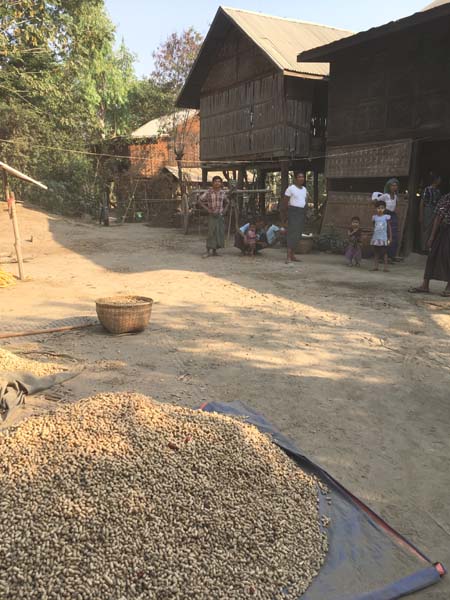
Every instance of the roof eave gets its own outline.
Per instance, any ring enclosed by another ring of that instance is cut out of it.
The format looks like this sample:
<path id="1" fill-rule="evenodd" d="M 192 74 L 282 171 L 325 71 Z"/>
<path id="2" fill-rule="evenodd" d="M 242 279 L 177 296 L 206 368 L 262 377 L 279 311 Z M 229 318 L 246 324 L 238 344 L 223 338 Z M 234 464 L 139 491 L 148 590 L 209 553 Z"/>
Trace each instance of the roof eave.
<path id="1" fill-rule="evenodd" d="M 320 80 L 328 81 L 329 77 L 330 76 L 310 73 L 305 72 L 295 71 L 285 69 L 283 72 L 284 76 L 289 77 L 293 77 L 305 79 Z"/>
<path id="2" fill-rule="evenodd" d="M 219 18 L 224 15 L 229 19 L 224 10 L 219 6 L 208 32 L 202 44 L 195 60 L 192 66 L 184 84 L 180 91 L 176 100 L 175 105 L 180 108 L 187 108 L 200 109 L 200 93 L 197 98 L 192 98 L 193 94 L 189 94 L 189 90 L 193 85 L 191 79 L 195 72 L 202 57 L 202 54 L 207 44 L 213 37 L 212 33 Z"/>
<path id="3" fill-rule="evenodd" d="M 210 38 L 213 37 L 212 33 L 219 18 L 223 16 L 231 23 L 264 53 L 267 58 L 279 71 L 283 71 L 283 66 L 271 56 L 267 52 L 259 42 L 254 39 L 232 18 L 222 6 L 220 6 L 216 14 L 206 37 L 202 45 L 195 61 L 186 80 L 186 81 L 179 94 L 176 101 L 176 106 L 182 108 L 200 108 L 200 95 L 195 98 L 191 97 L 190 100 L 188 91 L 191 84 L 190 79 L 194 72 L 200 60 L 202 52 Z"/>
<path id="4" fill-rule="evenodd" d="M 337 53 L 374 40 L 375 39 L 397 33 L 402 30 L 411 27 L 427 23 L 443 16 L 450 15 L 450 3 L 426 11 L 414 13 L 413 15 L 361 32 L 349 37 L 309 50 L 300 53 L 297 57 L 297 62 L 330 62 Z"/>

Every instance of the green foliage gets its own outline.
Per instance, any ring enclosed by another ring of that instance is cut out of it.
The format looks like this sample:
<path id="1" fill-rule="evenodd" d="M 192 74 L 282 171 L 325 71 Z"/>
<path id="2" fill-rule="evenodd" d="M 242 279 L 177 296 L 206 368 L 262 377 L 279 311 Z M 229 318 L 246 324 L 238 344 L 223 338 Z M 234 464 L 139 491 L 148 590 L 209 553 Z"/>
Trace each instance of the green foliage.
<path id="1" fill-rule="evenodd" d="M 163 87 L 157 84 L 153 78 L 149 77 L 135 81 L 129 92 L 128 103 L 128 123 L 129 131 L 136 129 L 147 122 L 168 113 L 172 109 L 173 101 L 172 95 Z"/>
<path id="2" fill-rule="evenodd" d="M 12 182 L 25 199 L 37 200 L 48 208 L 70 214 L 79 213 L 79 208 L 93 202 L 100 192 L 100 182 L 96 174 L 96 163 L 86 153 L 99 138 L 117 134 L 127 129 L 127 108 L 129 91 L 136 83 L 133 67 L 134 57 L 123 44 L 114 52 L 114 28 L 105 12 L 102 0 L 57 0 L 51 1 L 21 0 L 21 2 L 2 3 L 0 9 L 0 138 L 12 143 L 0 142 L 0 155 L 3 160 L 48 184 L 50 192 L 46 193 L 16 182 Z"/>
<path id="3" fill-rule="evenodd" d="M 10 182 L 21 198 L 34 201 L 47 208 L 67 214 L 77 214 L 95 205 L 104 191 L 108 173 L 99 167 L 99 159 L 89 154 L 103 140 L 126 135 L 147 121 L 171 111 L 177 91 L 187 75 L 201 37 L 191 28 L 179 36 L 174 33 L 155 53 L 155 73 L 149 78 L 137 79 L 134 70 L 135 57 L 122 42 L 116 51 L 114 27 L 105 11 L 104 0 L 13 0 L 0 3 L 0 159 L 47 184 L 50 191 L 45 192 L 16 180 Z"/>

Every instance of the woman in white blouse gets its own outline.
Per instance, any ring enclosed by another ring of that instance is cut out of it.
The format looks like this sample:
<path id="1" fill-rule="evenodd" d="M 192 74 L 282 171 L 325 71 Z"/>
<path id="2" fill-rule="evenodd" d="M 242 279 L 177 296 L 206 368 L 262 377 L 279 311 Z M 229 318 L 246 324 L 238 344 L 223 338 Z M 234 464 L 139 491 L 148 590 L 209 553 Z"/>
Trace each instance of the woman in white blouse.
<path id="1" fill-rule="evenodd" d="M 396 178 L 392 178 L 387 181 L 384 190 L 384 194 L 380 196 L 379 200 L 386 202 L 386 209 L 385 214 L 390 215 L 391 219 L 390 221 L 392 234 L 392 240 L 388 250 L 388 255 L 390 260 L 393 261 L 397 260 L 397 256 L 399 248 L 399 230 L 397 210 L 399 186 L 400 181 Z"/>

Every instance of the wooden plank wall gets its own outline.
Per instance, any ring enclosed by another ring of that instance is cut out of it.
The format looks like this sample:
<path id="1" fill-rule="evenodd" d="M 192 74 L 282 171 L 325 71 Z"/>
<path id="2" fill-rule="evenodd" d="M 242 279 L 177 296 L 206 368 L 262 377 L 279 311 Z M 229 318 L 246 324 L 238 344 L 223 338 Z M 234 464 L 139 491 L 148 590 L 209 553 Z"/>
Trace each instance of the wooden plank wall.
<path id="1" fill-rule="evenodd" d="M 339 145 L 410 138 L 419 139 L 431 136 L 441 137 L 450 136 L 450 24 L 447 18 L 438 23 L 436 22 L 397 35 L 368 43 L 358 48 L 358 52 L 350 51 L 332 63 L 329 90 L 328 144 Z"/>
<path id="2" fill-rule="evenodd" d="M 303 157 L 308 156 L 313 88 L 309 88 L 302 94 L 292 94 L 281 71 L 276 69 L 259 48 L 233 28 L 228 35 L 204 84 L 200 101 L 201 129 L 201 157 L 203 161 L 218 160 L 263 158 L 261 159 Z"/>
<path id="3" fill-rule="evenodd" d="M 283 78 L 281 74 L 275 73 L 260 79 L 241 83 L 236 86 L 202 97 L 200 103 L 201 125 L 201 160 L 243 157 L 259 154 L 267 155 L 273 152 L 282 151 L 284 138 Z"/>

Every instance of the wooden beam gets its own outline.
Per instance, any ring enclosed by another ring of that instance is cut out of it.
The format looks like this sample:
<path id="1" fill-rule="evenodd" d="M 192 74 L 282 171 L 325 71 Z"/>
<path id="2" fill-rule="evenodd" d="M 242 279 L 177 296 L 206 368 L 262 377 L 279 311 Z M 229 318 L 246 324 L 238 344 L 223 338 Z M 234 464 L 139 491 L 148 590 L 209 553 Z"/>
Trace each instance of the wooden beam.
<path id="1" fill-rule="evenodd" d="M 240 167 L 238 172 L 237 189 L 242 190 L 244 186 L 244 181 L 246 170 L 244 167 Z M 243 196 L 241 195 L 240 194 L 239 198 L 236 198 L 238 206 L 239 212 L 239 214 L 241 214 L 243 210 Z M 238 227 L 238 223 L 236 222 L 235 226 Z"/>
<path id="2" fill-rule="evenodd" d="M 282 196 L 283 196 L 286 190 L 289 185 L 289 169 L 290 165 L 288 161 L 282 161 L 281 166 L 281 192 Z"/>
<path id="3" fill-rule="evenodd" d="M 408 184 L 408 211 L 402 247 L 404 255 L 407 256 L 413 251 L 416 225 L 417 219 L 418 204 L 416 200 L 419 172 L 419 146 L 420 142 L 414 141 L 412 146 L 411 155 L 411 160 Z"/>
<path id="4" fill-rule="evenodd" d="M 281 192 L 280 205 L 279 203 L 280 209 L 280 213 L 282 220 L 287 222 L 287 210 L 288 212 L 287 206 L 284 201 L 284 195 L 286 190 L 289 185 L 289 167 L 290 165 L 288 161 L 283 161 L 281 165 Z"/>
<path id="5" fill-rule="evenodd" d="M 266 189 L 266 181 L 267 171 L 261 169 L 258 173 L 258 187 Z M 262 193 L 260 193 L 259 200 L 259 211 L 261 215 L 266 215 L 266 196 L 265 192 Z"/>
<path id="6" fill-rule="evenodd" d="M 319 208 L 319 173 L 317 169 L 314 169 L 313 174 L 313 192 L 314 210 L 317 212 Z"/>
<path id="7" fill-rule="evenodd" d="M 3 179 L 4 196 L 8 206 L 10 219 L 11 219 L 13 227 L 15 243 L 14 244 L 17 258 L 19 273 L 19 279 L 24 280 L 25 276 L 24 274 L 23 259 L 21 247 L 21 243 L 20 232 L 17 217 L 15 201 L 15 195 L 9 190 L 7 172 L 4 168 L 2 173 Z"/>

